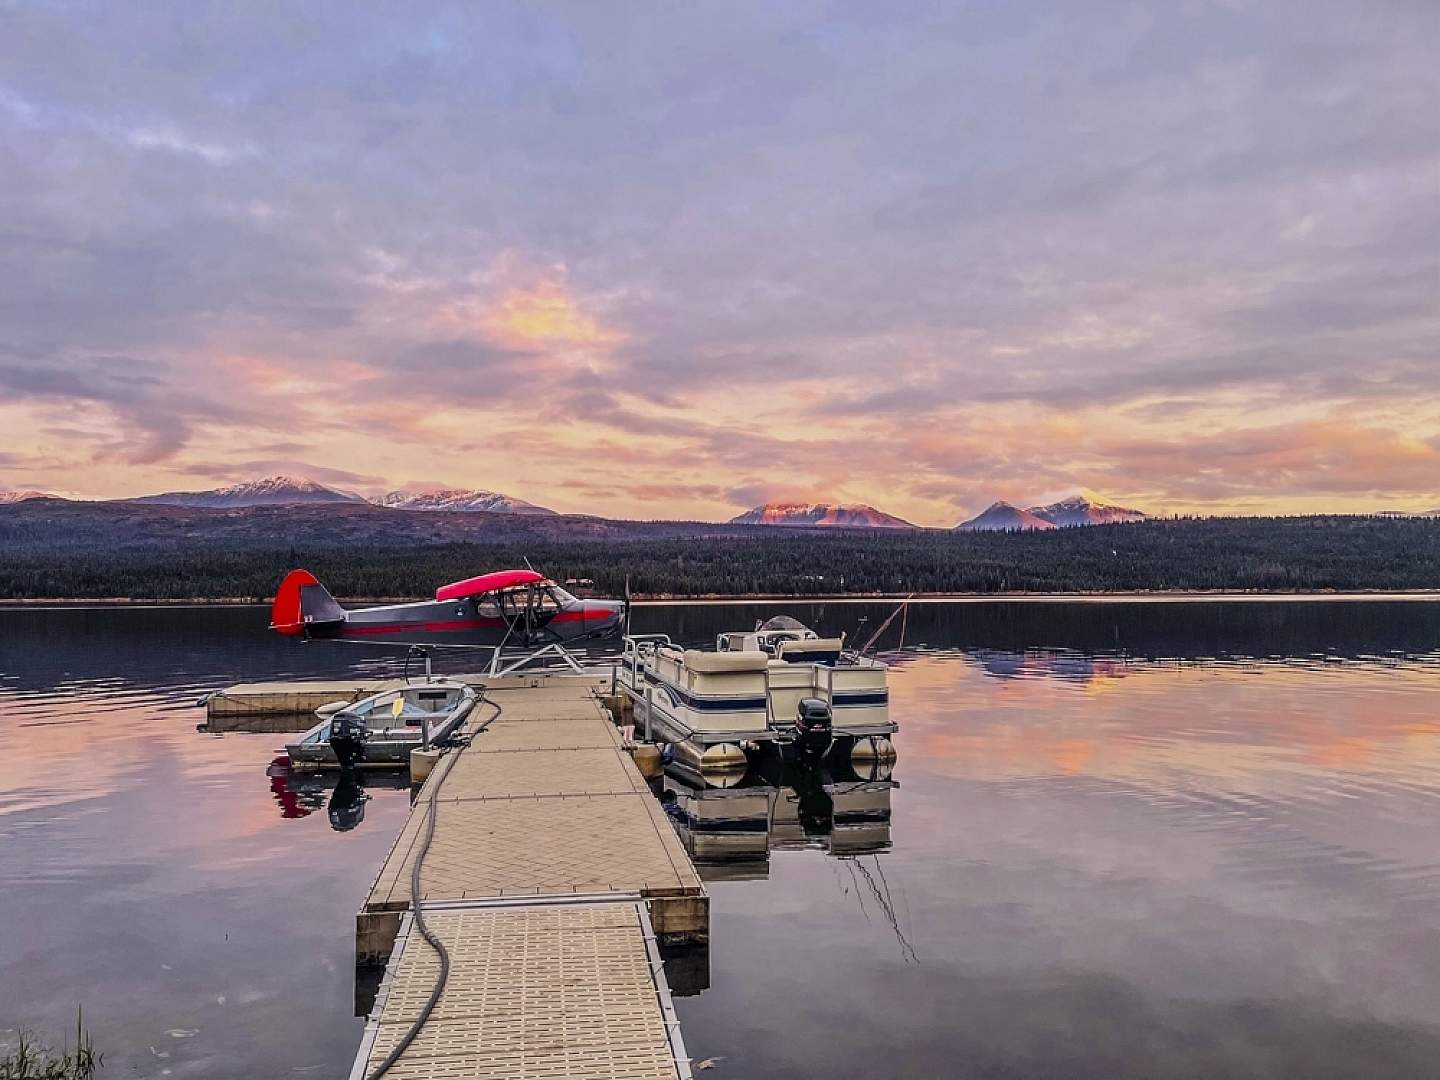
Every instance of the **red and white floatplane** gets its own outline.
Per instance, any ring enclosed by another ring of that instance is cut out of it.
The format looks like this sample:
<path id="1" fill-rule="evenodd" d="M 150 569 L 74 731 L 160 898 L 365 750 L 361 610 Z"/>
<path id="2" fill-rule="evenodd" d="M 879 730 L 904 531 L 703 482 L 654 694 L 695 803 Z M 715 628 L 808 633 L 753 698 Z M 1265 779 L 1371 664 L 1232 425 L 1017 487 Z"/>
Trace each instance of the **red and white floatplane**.
<path id="1" fill-rule="evenodd" d="M 625 621 L 626 605 L 624 601 L 578 598 L 554 581 L 531 569 L 502 570 L 443 585 L 435 591 L 435 600 L 349 609 L 342 607 L 310 571 L 299 569 L 290 572 L 280 584 L 272 605 L 270 629 L 284 635 L 308 639 L 358 641 L 415 646 L 467 646 L 493 650 L 490 674 L 502 674 L 551 653 L 579 669 L 567 648 L 617 634 Z M 523 656 L 502 670 L 499 665 L 502 651 L 523 651 Z"/>

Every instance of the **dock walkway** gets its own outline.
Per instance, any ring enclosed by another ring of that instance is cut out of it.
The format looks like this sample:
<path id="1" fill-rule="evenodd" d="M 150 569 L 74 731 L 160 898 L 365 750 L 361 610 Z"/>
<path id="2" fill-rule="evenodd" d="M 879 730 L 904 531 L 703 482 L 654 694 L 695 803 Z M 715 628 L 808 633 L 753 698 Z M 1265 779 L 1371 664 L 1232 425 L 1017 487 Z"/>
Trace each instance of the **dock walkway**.
<path id="1" fill-rule="evenodd" d="M 357 916 L 357 957 L 389 963 L 351 1077 L 367 1077 L 418 1015 L 433 982 L 437 959 L 412 925 L 409 878 L 425 829 L 431 786 L 439 781 L 434 836 L 421 870 L 421 892 L 427 923 L 451 952 L 451 976 L 436 1012 L 388 1074 L 397 1080 L 502 1077 L 688 1078 L 690 1073 L 658 954 L 657 939 L 702 940 L 708 936 L 708 899 L 683 844 L 646 785 L 596 694 L 609 679 L 554 677 L 487 691 L 503 712 L 487 725 L 488 707 L 477 707 L 474 739 L 429 777 Z"/>

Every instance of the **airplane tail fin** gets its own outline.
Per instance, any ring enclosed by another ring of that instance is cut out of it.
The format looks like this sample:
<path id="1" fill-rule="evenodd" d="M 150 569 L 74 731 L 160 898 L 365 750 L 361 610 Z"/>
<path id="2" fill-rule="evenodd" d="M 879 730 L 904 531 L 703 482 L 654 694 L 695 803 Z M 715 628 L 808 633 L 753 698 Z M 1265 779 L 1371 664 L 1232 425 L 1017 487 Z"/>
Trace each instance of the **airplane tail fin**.
<path id="1" fill-rule="evenodd" d="M 343 622 L 346 616 L 345 611 L 309 570 L 297 569 L 287 574 L 278 588 L 272 603 L 270 629 L 287 636 L 306 635 L 312 627 Z"/>

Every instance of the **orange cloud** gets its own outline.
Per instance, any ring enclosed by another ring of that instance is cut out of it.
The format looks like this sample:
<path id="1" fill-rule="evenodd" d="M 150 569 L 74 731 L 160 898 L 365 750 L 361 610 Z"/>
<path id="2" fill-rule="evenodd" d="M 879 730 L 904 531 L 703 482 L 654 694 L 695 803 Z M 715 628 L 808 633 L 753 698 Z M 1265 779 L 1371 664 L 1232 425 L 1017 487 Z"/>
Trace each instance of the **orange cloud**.
<path id="1" fill-rule="evenodd" d="M 509 349 L 541 353 L 579 349 L 596 351 L 607 350 L 626 340 L 626 335 L 605 324 L 571 293 L 564 266 L 534 266 L 517 252 L 505 252 L 487 273 L 473 280 L 472 294 L 440 304 L 426 320 L 438 334 L 467 339 L 481 339 Z"/>
<path id="2" fill-rule="evenodd" d="M 219 357 L 219 366 L 248 386 L 263 391 L 279 389 L 295 378 L 293 366 L 260 356 L 248 355 L 226 355 Z"/>
<path id="3" fill-rule="evenodd" d="M 484 325 L 489 335 L 501 342 L 515 347 L 534 346 L 611 346 L 623 340 L 623 335 L 602 325 L 593 317 L 580 310 L 564 285 L 552 282 L 532 288 L 513 289 L 503 295 L 486 317 Z"/>

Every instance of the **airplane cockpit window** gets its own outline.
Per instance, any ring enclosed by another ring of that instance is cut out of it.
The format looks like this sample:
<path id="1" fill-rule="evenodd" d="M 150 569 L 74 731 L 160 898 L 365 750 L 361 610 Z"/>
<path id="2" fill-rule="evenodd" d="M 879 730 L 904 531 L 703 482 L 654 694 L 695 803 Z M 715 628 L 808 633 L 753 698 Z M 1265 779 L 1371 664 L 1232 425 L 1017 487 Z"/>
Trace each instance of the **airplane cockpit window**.
<path id="1" fill-rule="evenodd" d="M 489 594 L 479 599 L 476 603 L 476 615 L 482 618 L 497 618 L 500 614 L 500 610 L 494 599 Z"/>
<path id="2" fill-rule="evenodd" d="M 530 603 L 530 589 L 523 587 L 504 590 L 496 594 L 502 613 L 507 616 L 521 615 L 529 611 Z"/>
<path id="3" fill-rule="evenodd" d="M 523 616 L 549 616 L 558 613 L 561 605 L 546 587 L 521 586 L 500 591 L 496 594 L 502 615 L 508 618 Z"/>
<path id="4" fill-rule="evenodd" d="M 562 587 L 553 583 L 546 583 L 545 588 L 546 586 L 561 606 L 578 602 L 577 598 Z"/>

